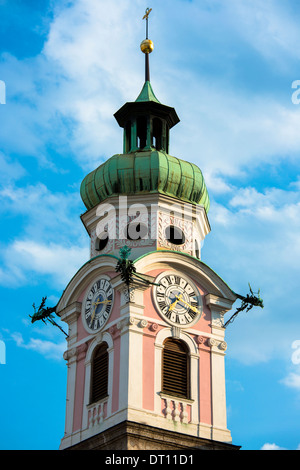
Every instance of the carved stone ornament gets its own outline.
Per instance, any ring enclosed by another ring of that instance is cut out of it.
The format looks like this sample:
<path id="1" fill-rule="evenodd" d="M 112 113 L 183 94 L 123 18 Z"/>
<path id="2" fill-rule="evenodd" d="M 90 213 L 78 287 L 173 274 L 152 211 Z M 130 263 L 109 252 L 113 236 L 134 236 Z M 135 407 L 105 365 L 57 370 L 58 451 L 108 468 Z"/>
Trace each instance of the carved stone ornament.
<path id="1" fill-rule="evenodd" d="M 216 345 L 217 343 L 217 341 L 213 338 L 209 338 L 208 341 L 209 346 L 211 346 L 211 347 Z"/>
<path id="2" fill-rule="evenodd" d="M 224 351 L 227 349 L 227 343 L 225 341 L 222 341 L 221 343 L 220 341 L 219 348 Z"/>
<path id="3" fill-rule="evenodd" d="M 206 338 L 202 336 L 198 335 L 200 336 L 197 336 L 196 340 L 198 344 L 203 344 L 205 342 Z"/>
<path id="4" fill-rule="evenodd" d="M 63 356 L 64 360 L 68 361 L 72 358 L 76 357 L 77 353 L 77 351 L 76 347 L 69 350 L 66 350 L 63 354 Z"/>
<path id="5" fill-rule="evenodd" d="M 221 312 L 217 315 L 214 315 L 212 319 L 212 325 L 216 327 L 223 327 L 224 325 L 224 313 L 226 312 Z"/>
<path id="6" fill-rule="evenodd" d="M 122 293 L 124 297 L 125 303 L 134 302 L 135 296 L 134 288 L 127 288 L 127 287 L 123 289 Z"/>
<path id="7" fill-rule="evenodd" d="M 76 351 L 77 355 L 77 360 L 79 361 L 83 358 L 85 357 L 88 347 L 87 343 L 85 343 L 78 345 Z"/>
<path id="8" fill-rule="evenodd" d="M 144 328 L 148 326 L 148 321 L 146 319 L 142 319 L 140 322 L 140 327 Z"/>
<path id="9" fill-rule="evenodd" d="M 156 323 L 152 323 L 150 327 L 150 330 L 153 331 L 157 331 L 158 327 L 158 324 Z"/>
<path id="10" fill-rule="evenodd" d="M 118 330 L 116 325 L 112 325 L 109 329 L 109 333 L 113 336 L 117 331 Z"/>
<path id="11" fill-rule="evenodd" d="M 192 254 L 193 250 L 193 246 L 192 242 L 193 238 L 193 226 L 192 221 L 186 220 L 184 218 L 176 217 L 172 215 L 159 212 L 158 217 L 158 244 L 160 247 L 164 247 L 170 250 L 183 251 Z M 185 241 L 182 245 L 174 244 L 167 240 L 165 234 L 166 229 L 171 225 L 176 226 L 182 230 L 185 235 Z"/>

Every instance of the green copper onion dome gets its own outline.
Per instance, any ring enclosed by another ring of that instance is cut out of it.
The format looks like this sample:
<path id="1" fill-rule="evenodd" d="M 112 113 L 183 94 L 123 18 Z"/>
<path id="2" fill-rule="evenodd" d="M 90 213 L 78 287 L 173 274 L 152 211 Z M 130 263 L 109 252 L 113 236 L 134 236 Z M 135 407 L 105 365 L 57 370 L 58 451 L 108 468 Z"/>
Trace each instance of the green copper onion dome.
<path id="1" fill-rule="evenodd" d="M 86 176 L 82 182 L 80 191 L 83 202 L 88 210 L 105 201 L 108 197 L 118 195 L 141 195 L 149 193 L 158 193 L 173 197 L 181 201 L 202 205 L 208 213 L 210 203 L 207 190 L 201 170 L 195 164 L 184 161 L 169 154 L 169 130 L 178 123 L 179 119 L 174 108 L 162 104 L 156 97 L 150 84 L 149 65 L 149 53 L 145 53 L 145 82 L 137 99 L 133 102 L 126 102 L 114 115 L 120 127 L 124 128 L 123 153 L 115 155 Z"/>
<path id="2" fill-rule="evenodd" d="M 162 151 L 152 149 L 147 151 L 140 151 L 124 154 L 118 154 L 113 156 L 85 177 L 81 185 L 80 191 L 82 199 L 87 209 L 91 209 L 109 197 L 115 195 L 128 195 L 152 193 L 158 193 L 173 197 L 182 201 L 203 205 L 207 213 L 209 209 L 209 199 L 207 190 L 201 170 L 194 164 L 179 159 L 169 155 Z"/>

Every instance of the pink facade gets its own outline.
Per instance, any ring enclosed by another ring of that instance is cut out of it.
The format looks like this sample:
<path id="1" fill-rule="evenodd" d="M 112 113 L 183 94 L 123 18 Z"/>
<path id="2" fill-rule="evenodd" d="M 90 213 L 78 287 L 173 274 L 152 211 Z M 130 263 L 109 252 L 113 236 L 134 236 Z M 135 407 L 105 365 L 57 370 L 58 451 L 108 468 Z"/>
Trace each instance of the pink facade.
<path id="1" fill-rule="evenodd" d="M 144 410 L 154 412 L 155 395 L 160 391 L 155 389 L 155 343 L 157 334 L 163 327 L 159 316 L 153 302 L 151 288 L 149 287 L 143 292 L 144 304 L 144 316 L 151 320 L 143 330 L 142 363 L 142 375 L 140 379 L 142 383 L 142 405 Z M 203 333 L 211 334 L 211 313 L 204 300 L 206 292 L 196 280 L 194 280 L 203 298 L 203 313 L 199 321 L 192 327 L 190 336 L 198 346 L 199 352 L 199 391 L 197 395 L 199 415 L 199 421 L 208 424 L 212 423 L 211 396 L 211 365 L 210 348 L 207 343 L 207 337 L 198 334 L 199 330 Z M 78 347 L 80 353 L 77 356 L 74 409 L 73 414 L 73 432 L 81 429 L 84 403 L 85 375 L 85 366 L 86 352 L 94 338 L 88 337 L 80 315 L 77 321 L 77 341 L 88 340 Z M 109 329 L 113 342 L 114 357 L 113 362 L 112 397 L 111 414 L 116 413 L 119 409 L 121 349 L 121 343 L 120 330 L 116 327 L 116 322 L 120 317 L 120 292 L 116 292 L 114 304 L 109 323 L 114 323 Z M 149 271 L 148 275 L 155 277 L 164 271 L 157 269 Z M 165 416 L 166 404 L 165 399 L 161 399 L 161 414 Z M 191 414 L 191 405 L 187 405 L 186 411 L 189 422 Z M 77 301 L 83 301 L 85 290 L 79 294 Z M 116 272 L 108 272 L 112 278 L 116 276 Z M 103 417 L 107 418 L 107 406 Z M 181 407 L 173 403 L 172 407 Z M 91 418 L 89 414 L 89 422 Z"/>

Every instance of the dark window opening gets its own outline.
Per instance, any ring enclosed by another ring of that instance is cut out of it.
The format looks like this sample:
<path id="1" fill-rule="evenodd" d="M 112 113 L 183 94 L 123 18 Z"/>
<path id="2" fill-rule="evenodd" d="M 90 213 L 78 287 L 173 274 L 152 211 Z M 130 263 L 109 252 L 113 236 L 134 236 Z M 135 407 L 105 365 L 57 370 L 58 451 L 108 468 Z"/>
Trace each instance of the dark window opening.
<path id="1" fill-rule="evenodd" d="M 137 120 L 137 131 L 138 147 L 139 149 L 143 149 L 146 145 L 147 141 L 147 119 L 144 117 L 139 117 Z"/>
<path id="2" fill-rule="evenodd" d="M 109 238 L 108 233 L 106 232 L 104 232 L 97 238 L 96 243 L 96 250 L 98 251 L 102 251 L 107 245 Z"/>
<path id="3" fill-rule="evenodd" d="M 107 343 L 102 343 L 96 350 L 93 357 L 92 365 L 91 388 L 91 403 L 96 402 L 104 398 L 108 395 L 108 353 L 107 349 L 108 347 Z"/>
<path id="4" fill-rule="evenodd" d="M 171 225 L 167 227 L 165 231 L 165 236 L 168 241 L 173 244 L 180 245 L 184 244 L 185 242 L 185 236 L 183 231 L 178 227 Z"/>
<path id="5" fill-rule="evenodd" d="M 199 260 L 200 258 L 200 249 L 199 245 L 198 240 L 195 239 L 195 255 Z"/>
<path id="6" fill-rule="evenodd" d="M 129 152 L 131 148 L 131 123 L 132 122 L 128 121 L 125 128 L 125 152 Z"/>
<path id="7" fill-rule="evenodd" d="M 187 347 L 183 341 L 171 338 L 165 339 L 162 355 L 162 392 L 172 395 L 188 399 L 190 396 L 189 377 L 190 373 L 189 357 Z"/>
<path id="8" fill-rule="evenodd" d="M 153 145 L 157 151 L 162 149 L 162 122 L 160 119 L 156 118 L 153 121 Z"/>
<path id="9" fill-rule="evenodd" d="M 166 128 L 166 146 L 165 150 L 168 154 L 169 150 L 169 129 L 167 125 Z"/>

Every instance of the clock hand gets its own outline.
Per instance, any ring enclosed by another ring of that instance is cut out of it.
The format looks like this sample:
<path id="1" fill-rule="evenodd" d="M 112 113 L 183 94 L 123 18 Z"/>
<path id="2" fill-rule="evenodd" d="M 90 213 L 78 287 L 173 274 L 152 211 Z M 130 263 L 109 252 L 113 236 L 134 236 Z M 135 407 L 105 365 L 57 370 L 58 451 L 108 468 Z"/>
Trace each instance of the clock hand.
<path id="1" fill-rule="evenodd" d="M 93 305 L 95 306 L 91 317 L 91 321 L 93 321 L 97 307 L 100 304 L 107 304 L 112 302 L 109 300 L 105 300 L 103 301 L 97 301 L 92 304 Z"/>
<path id="2" fill-rule="evenodd" d="M 179 296 L 175 296 L 175 300 L 173 300 L 173 301 L 170 305 L 168 311 L 172 311 L 175 307 L 177 303 L 181 300 L 181 296 L 177 297 Z"/>
<path id="3" fill-rule="evenodd" d="M 94 307 L 93 314 L 92 312 L 91 319 L 91 323 L 93 321 L 95 314 L 96 309 L 97 307 L 97 303 L 93 303 Z"/>
<path id="4" fill-rule="evenodd" d="M 111 303 L 111 300 L 103 300 L 105 301 L 100 301 L 93 303 L 93 305 L 106 304 Z"/>
<path id="5" fill-rule="evenodd" d="M 200 311 L 195 307 L 191 305 L 185 301 L 181 298 L 180 298 L 177 296 L 175 296 L 178 300 L 179 301 L 187 305 L 190 309 L 196 313 L 200 313 Z"/>

